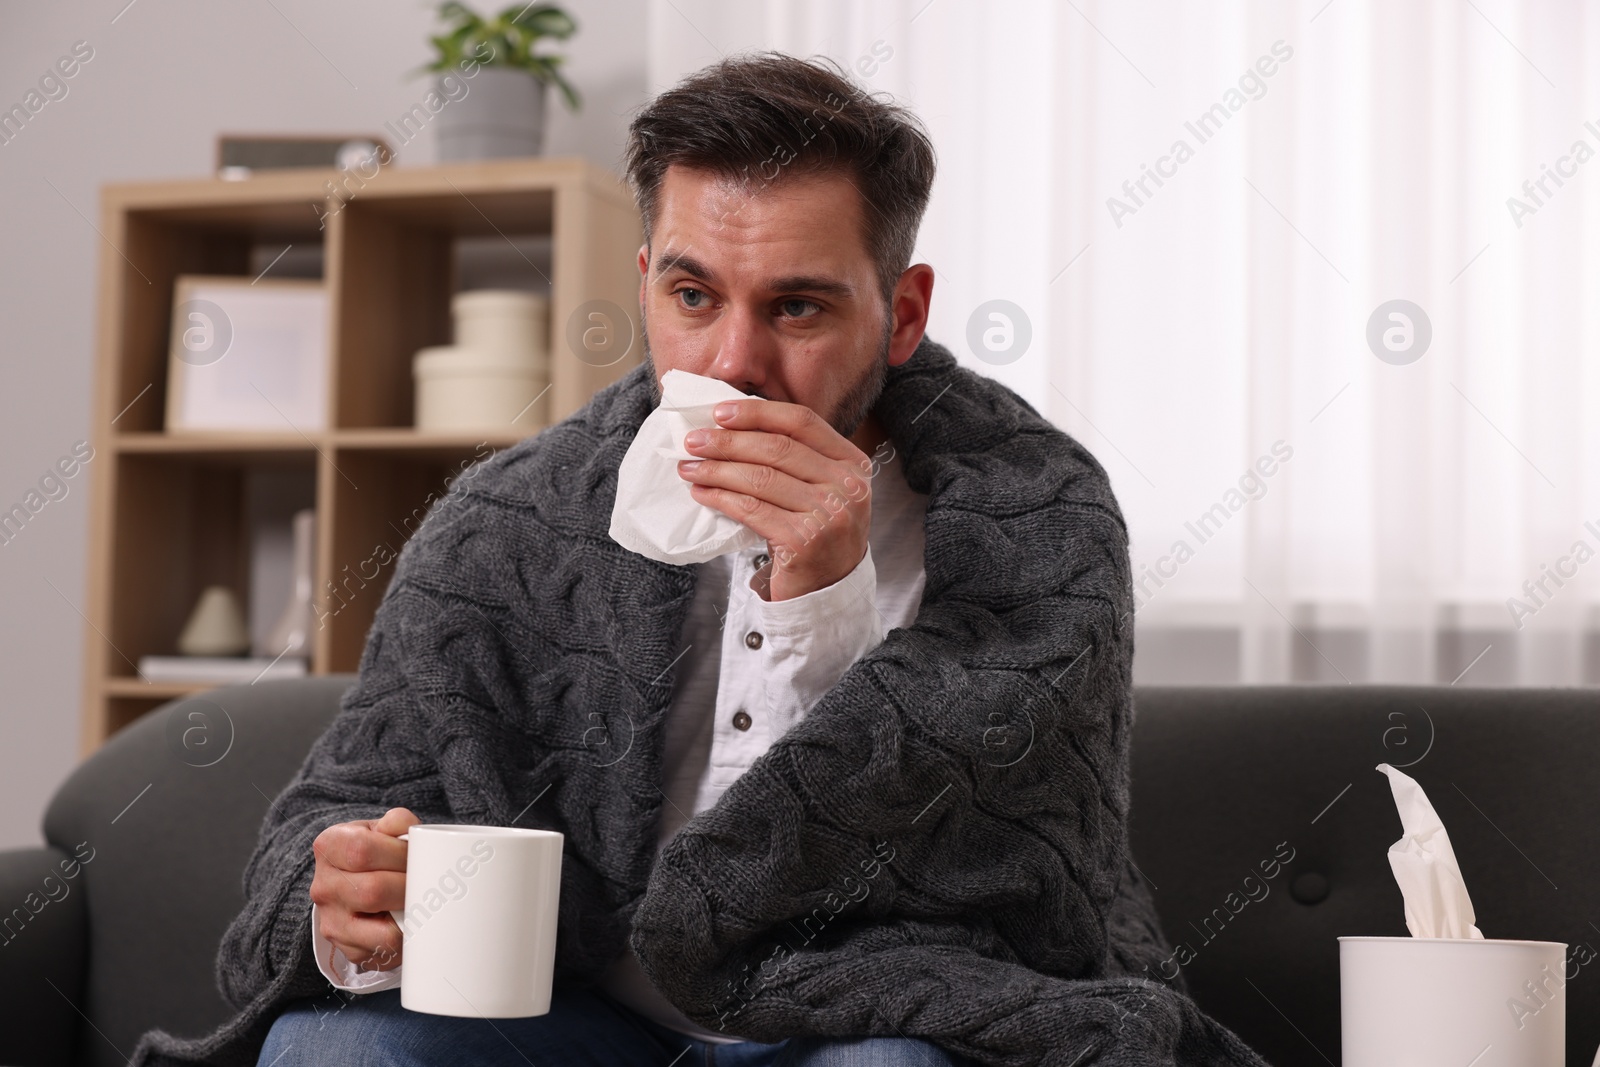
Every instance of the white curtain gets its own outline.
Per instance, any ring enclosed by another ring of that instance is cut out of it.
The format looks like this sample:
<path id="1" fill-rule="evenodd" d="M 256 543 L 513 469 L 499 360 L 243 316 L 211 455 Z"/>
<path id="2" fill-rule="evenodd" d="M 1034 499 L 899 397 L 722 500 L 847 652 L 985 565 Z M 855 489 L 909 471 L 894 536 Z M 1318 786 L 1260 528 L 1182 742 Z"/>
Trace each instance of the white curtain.
<path id="1" fill-rule="evenodd" d="M 1129 525 L 1139 604 L 1137 674 L 1144 681 L 1298 681 L 1561 685 L 1600 684 L 1600 11 L 1580 0 L 1309 0 L 1173 4 L 1166 0 L 977 3 L 973 0 L 650 0 L 650 86 L 657 91 L 724 54 L 762 48 L 835 57 L 868 89 L 886 91 L 919 112 L 939 151 L 940 169 L 917 255 L 938 270 L 929 334 L 1020 394 L 1091 448 L 1109 472 Z M 1011 361 L 968 343 L 970 319 L 991 301 L 1007 300 L 1032 330 L 1028 350 Z"/>

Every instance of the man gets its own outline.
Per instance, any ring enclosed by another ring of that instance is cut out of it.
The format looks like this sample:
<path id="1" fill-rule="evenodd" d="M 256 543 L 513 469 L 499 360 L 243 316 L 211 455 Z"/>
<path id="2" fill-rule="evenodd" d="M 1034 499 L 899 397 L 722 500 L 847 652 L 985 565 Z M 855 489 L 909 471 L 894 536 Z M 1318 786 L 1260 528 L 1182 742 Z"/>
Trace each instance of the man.
<path id="1" fill-rule="evenodd" d="M 933 269 L 909 262 L 934 173 L 933 149 L 909 113 L 864 95 L 827 66 L 771 54 L 719 62 L 659 98 L 633 121 L 627 165 L 645 226 L 640 297 L 648 359 L 575 415 L 466 474 L 406 545 L 340 714 L 270 811 L 245 878 L 247 904 L 222 943 L 218 978 L 239 1016 L 193 1043 L 147 1034 L 134 1062 L 320 1063 L 759 1064 L 1255 1064 L 1262 1061 L 1151 969 L 1169 954 L 1125 848 L 1132 605 L 1125 528 L 1103 471 L 1088 453 L 1002 386 L 968 372 L 925 336 Z M 404 945 L 389 911 L 404 908 L 405 830 L 420 821 L 544 827 L 565 834 L 552 1011 L 529 1019 L 462 1019 L 408 1012 L 397 1004 Z M 672 368 L 721 379 L 752 398 L 722 405 L 677 472 L 695 499 L 756 531 L 763 544 L 694 566 L 660 565 L 607 538 L 618 464 Z"/>

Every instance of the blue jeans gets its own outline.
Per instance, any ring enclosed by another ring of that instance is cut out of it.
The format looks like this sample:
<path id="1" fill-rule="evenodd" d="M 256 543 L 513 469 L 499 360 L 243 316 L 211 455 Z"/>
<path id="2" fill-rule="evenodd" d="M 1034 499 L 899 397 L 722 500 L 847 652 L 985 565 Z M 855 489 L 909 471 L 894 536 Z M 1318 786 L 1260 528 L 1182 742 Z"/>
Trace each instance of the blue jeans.
<path id="1" fill-rule="evenodd" d="M 548 1015 L 511 1019 L 456 1018 L 408 1011 L 401 1006 L 398 988 L 370 994 L 334 993 L 290 1003 L 272 1025 L 258 1061 L 258 1067 L 304 1067 L 308 1065 L 338 1065 L 342 1067 L 430 1067 L 434 1065 L 480 1064 L 549 1067 L 963 1067 L 971 1062 L 922 1039 L 880 1037 L 840 1039 L 798 1037 L 772 1044 L 745 1041 L 727 1044 L 706 1043 L 663 1026 L 596 990 L 555 991 Z"/>

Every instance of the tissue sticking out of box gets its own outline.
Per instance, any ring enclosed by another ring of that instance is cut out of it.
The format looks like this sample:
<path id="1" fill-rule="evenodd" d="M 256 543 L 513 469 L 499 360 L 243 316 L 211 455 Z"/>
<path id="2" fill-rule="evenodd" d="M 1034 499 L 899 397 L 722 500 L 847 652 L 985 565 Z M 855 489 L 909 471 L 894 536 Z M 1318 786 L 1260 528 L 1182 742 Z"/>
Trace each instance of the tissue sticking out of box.
<path id="1" fill-rule="evenodd" d="M 1403 836 L 1387 850 L 1390 865 L 1403 896 L 1407 927 L 1414 938 L 1484 939 L 1475 923 L 1475 913 L 1445 828 L 1418 782 L 1388 764 L 1379 764 L 1376 769 L 1388 776 L 1403 828 Z"/>

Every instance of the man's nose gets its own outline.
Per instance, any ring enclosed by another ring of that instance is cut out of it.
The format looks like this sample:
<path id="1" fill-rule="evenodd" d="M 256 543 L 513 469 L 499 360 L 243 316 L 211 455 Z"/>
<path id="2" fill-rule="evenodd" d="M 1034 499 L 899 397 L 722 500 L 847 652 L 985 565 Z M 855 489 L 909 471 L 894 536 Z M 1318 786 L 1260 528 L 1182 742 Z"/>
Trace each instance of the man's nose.
<path id="1" fill-rule="evenodd" d="M 727 311 L 718 322 L 717 354 L 707 374 L 750 394 L 761 394 L 773 372 L 778 350 L 769 325 L 757 311 L 740 309 Z"/>

